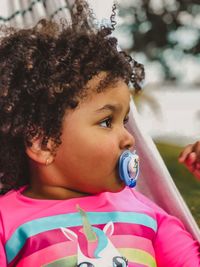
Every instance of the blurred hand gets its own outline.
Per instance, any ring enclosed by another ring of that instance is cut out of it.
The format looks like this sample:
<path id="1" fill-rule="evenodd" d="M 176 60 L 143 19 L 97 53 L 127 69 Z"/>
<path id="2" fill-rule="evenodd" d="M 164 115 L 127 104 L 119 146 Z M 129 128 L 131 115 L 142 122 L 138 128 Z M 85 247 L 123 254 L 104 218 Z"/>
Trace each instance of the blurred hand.
<path id="1" fill-rule="evenodd" d="M 197 142 L 189 145 L 184 148 L 180 155 L 178 159 L 180 163 L 183 163 L 191 173 L 193 173 L 194 176 L 200 180 L 200 141 Z"/>
<path id="2" fill-rule="evenodd" d="M 187 168 L 190 172 L 194 174 L 194 176 L 200 180 L 200 141 L 196 142 L 196 143 L 186 146 L 181 153 L 178 159 L 180 163 L 183 163 Z"/>

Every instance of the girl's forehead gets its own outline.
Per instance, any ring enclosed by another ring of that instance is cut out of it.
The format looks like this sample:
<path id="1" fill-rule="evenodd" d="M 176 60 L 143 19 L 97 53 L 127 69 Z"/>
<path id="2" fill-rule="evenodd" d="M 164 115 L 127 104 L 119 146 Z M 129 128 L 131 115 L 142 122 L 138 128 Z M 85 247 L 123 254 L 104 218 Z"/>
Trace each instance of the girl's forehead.
<path id="1" fill-rule="evenodd" d="M 120 103 L 120 105 L 129 105 L 130 99 L 130 92 L 127 85 L 123 80 L 119 80 L 106 86 L 102 91 L 98 92 L 92 85 L 93 85 L 93 81 L 91 79 L 90 87 L 87 95 L 86 98 L 81 101 L 81 106 L 89 107 L 99 108 L 99 110 L 103 104 L 103 106 L 110 105 L 118 107 Z M 98 86 L 98 82 L 102 81 L 98 78 L 100 77 L 95 77 L 94 84 L 94 86 Z"/>
<path id="2" fill-rule="evenodd" d="M 109 73 L 105 71 L 102 71 L 95 75 L 87 82 L 86 86 L 85 86 L 88 93 L 90 95 L 94 93 L 97 93 L 105 91 L 109 89 L 113 89 L 119 82 L 123 82 L 123 80 L 121 77 L 117 77 L 109 79 L 111 77 L 108 77 Z"/>
<path id="3" fill-rule="evenodd" d="M 101 71 L 101 72 L 94 76 L 93 76 L 91 80 L 90 79 L 86 85 L 87 94 L 86 92 L 86 98 L 89 98 L 101 95 L 101 94 L 106 97 L 107 96 L 109 95 L 109 93 L 107 94 L 107 92 L 114 90 L 115 90 L 120 87 L 126 87 L 128 88 L 127 84 L 125 83 L 121 77 L 113 79 L 107 83 L 106 79 L 108 74 L 106 71 Z M 101 82 L 103 87 L 101 89 Z M 104 83 L 105 80 L 105 85 Z"/>
<path id="4" fill-rule="evenodd" d="M 129 111 L 130 97 L 130 92 L 127 85 L 122 79 L 117 82 L 113 84 L 115 85 L 109 84 L 103 91 L 99 92 L 95 90 L 91 89 L 91 92 L 86 95 L 82 100 L 80 100 L 79 104 L 76 109 L 68 110 L 66 114 L 66 121 L 67 125 L 71 125 L 71 121 L 74 122 L 74 121 L 78 122 L 89 121 L 95 119 L 109 113 L 116 114 L 125 114 Z M 97 80 L 93 81 L 96 82 Z"/>

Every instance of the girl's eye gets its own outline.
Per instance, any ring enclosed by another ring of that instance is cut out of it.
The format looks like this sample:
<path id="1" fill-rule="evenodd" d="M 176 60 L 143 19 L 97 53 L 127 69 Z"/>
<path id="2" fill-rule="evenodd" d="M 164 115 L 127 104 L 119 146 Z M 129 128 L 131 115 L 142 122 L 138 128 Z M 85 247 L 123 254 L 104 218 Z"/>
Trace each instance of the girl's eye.
<path id="1" fill-rule="evenodd" d="M 127 124 L 129 120 L 129 116 L 127 116 L 124 120 L 124 122 L 123 122 L 126 127 L 126 123 Z"/>
<path id="2" fill-rule="evenodd" d="M 104 120 L 100 122 L 100 126 L 106 128 L 111 128 L 112 124 L 112 118 L 108 118 L 104 119 Z"/>

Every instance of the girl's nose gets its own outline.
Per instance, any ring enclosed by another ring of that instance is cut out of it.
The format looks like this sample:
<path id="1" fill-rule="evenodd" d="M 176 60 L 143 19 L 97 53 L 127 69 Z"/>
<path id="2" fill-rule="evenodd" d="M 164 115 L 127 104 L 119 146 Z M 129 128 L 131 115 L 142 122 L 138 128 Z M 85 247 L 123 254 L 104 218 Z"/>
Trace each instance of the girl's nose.
<path id="1" fill-rule="evenodd" d="M 130 149 L 134 146 L 135 142 L 135 139 L 131 133 L 125 128 L 124 128 L 121 136 L 120 145 L 120 149 L 124 150 L 126 149 Z"/>

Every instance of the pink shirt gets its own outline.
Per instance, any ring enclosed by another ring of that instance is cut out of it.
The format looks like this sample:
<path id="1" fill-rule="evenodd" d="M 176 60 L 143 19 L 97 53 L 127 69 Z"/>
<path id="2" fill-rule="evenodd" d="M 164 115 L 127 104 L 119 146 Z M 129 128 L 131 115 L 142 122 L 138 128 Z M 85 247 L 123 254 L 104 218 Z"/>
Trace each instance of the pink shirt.
<path id="1" fill-rule="evenodd" d="M 21 194 L 22 188 L 17 191 L 11 191 L 0 198 L 0 267 L 11 266 L 21 267 L 24 266 L 32 267 L 43 266 L 50 267 L 63 266 L 74 267 L 82 263 L 94 264 L 87 266 L 104 267 L 116 266 L 153 267 L 195 267 L 200 266 L 200 260 L 199 245 L 184 228 L 181 222 L 168 214 L 156 205 L 139 193 L 134 190 L 127 188 L 118 193 L 102 193 L 97 195 L 67 200 L 43 200 L 33 199 L 26 197 Z"/>

